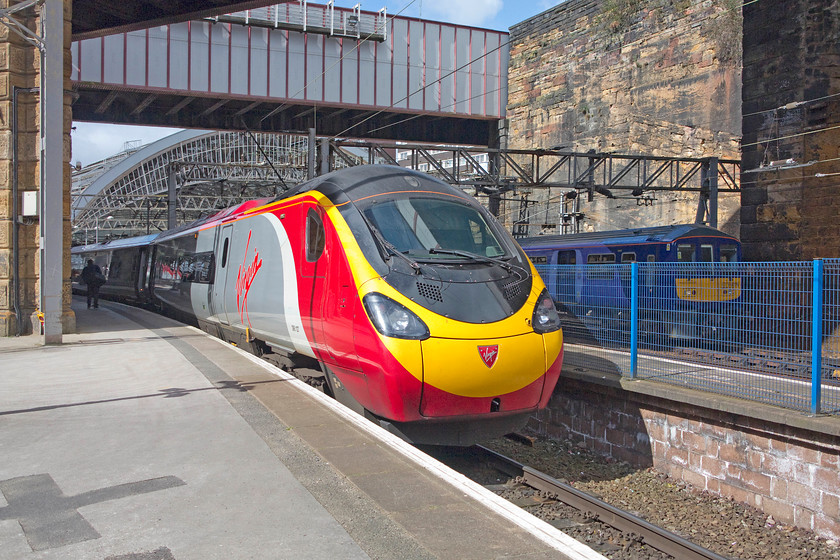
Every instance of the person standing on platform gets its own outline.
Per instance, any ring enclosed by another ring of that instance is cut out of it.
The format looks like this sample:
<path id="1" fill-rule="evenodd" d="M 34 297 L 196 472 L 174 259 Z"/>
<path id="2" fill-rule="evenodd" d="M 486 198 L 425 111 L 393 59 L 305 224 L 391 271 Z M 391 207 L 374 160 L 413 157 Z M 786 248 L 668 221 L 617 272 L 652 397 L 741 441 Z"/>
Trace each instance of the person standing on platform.
<path id="1" fill-rule="evenodd" d="M 94 309 L 98 309 L 99 292 L 101 285 L 105 283 L 105 278 L 100 267 L 94 263 L 93 259 L 89 259 L 86 266 L 81 273 L 81 278 L 87 287 L 87 308 L 90 309 L 92 300 Z"/>

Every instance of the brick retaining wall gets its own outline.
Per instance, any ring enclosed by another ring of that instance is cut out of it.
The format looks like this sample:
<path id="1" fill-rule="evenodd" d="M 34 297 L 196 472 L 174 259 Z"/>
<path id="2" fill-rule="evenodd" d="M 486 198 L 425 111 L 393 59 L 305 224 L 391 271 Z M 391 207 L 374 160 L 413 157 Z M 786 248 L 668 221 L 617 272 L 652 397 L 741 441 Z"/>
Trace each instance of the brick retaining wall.
<path id="1" fill-rule="evenodd" d="M 592 451 L 641 467 L 649 466 L 701 489 L 754 506 L 782 522 L 811 530 L 826 538 L 840 539 L 840 438 L 835 431 L 819 429 L 815 424 L 830 425 L 837 419 L 814 419 L 815 429 L 700 406 L 625 389 L 619 385 L 628 382 L 614 380 L 607 385 L 566 377 L 552 398 L 549 407 L 532 419 L 530 428 L 548 438 L 584 442 Z M 772 408 L 743 401 L 743 409 Z M 808 418 L 799 416 L 797 424 L 808 424 Z M 781 419 L 792 414 L 778 410 Z M 733 404 L 737 407 L 741 401 L 728 399 Z M 727 398 L 714 396 L 716 402 Z M 683 391 L 674 387 L 674 394 Z"/>

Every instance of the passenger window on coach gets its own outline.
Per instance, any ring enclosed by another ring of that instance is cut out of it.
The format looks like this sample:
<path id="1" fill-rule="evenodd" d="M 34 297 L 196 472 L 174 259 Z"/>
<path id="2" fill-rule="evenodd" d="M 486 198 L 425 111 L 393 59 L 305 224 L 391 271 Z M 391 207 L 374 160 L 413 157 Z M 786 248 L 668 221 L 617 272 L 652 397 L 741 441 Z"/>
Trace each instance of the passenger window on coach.
<path id="1" fill-rule="evenodd" d="M 636 253 L 634 252 L 627 252 L 622 254 L 621 258 L 621 262 L 624 263 L 631 263 L 636 262 Z"/>
<path id="2" fill-rule="evenodd" d="M 720 262 L 737 262 L 737 247 L 734 245 L 721 245 L 720 252 Z"/>
<path id="3" fill-rule="evenodd" d="M 700 252 L 701 262 L 710 262 L 708 263 L 714 262 L 713 253 L 713 246 L 711 245 L 702 244 L 700 247 Z"/>
<path id="4" fill-rule="evenodd" d="M 615 263 L 615 255 L 611 253 L 607 254 L 591 254 L 587 256 L 587 264 L 611 264 Z"/>
<path id="5" fill-rule="evenodd" d="M 308 262 L 314 262 L 318 260 L 323 253 L 325 246 L 325 231 L 322 219 L 314 209 L 310 209 L 307 214 L 306 237 L 306 258 Z"/>
<path id="6" fill-rule="evenodd" d="M 560 251 L 558 255 L 558 264 L 576 264 L 576 253 L 573 251 Z"/>
<path id="7" fill-rule="evenodd" d="M 677 247 L 677 262 L 694 262 L 695 256 L 694 246 L 690 244 L 679 244 Z"/>
<path id="8" fill-rule="evenodd" d="M 610 280 L 613 276 L 614 272 L 606 268 L 591 266 L 593 267 L 586 267 L 586 278 L 589 280 Z M 587 264 L 614 264 L 616 260 L 614 253 L 609 253 L 607 254 L 591 254 L 587 256 Z"/>
<path id="9" fill-rule="evenodd" d="M 192 281 L 198 283 L 211 283 L 213 278 L 214 266 L 214 256 L 212 252 L 204 252 L 202 253 L 198 253 L 193 256 L 193 262 Z"/>

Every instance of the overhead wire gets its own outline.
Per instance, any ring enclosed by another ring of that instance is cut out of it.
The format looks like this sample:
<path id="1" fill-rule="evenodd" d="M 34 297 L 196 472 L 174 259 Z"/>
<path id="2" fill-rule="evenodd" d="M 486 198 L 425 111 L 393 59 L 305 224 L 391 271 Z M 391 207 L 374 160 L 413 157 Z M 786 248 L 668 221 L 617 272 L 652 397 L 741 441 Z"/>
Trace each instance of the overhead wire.
<path id="1" fill-rule="evenodd" d="M 840 124 L 835 126 L 829 126 L 805 132 L 771 138 L 741 145 L 742 148 L 747 147 L 754 146 L 771 142 L 805 136 L 821 132 L 826 132 L 831 130 L 840 129 Z"/>
<path id="2" fill-rule="evenodd" d="M 399 100 L 358 122 L 335 135 L 330 139 L 335 139 L 345 135 L 356 127 L 403 102 L 415 95 L 419 94 L 429 87 L 435 85 L 455 73 L 477 62 L 496 51 L 511 44 L 512 40 L 508 38 L 508 41 L 502 43 L 496 48 L 481 55 L 448 73 L 408 94 Z M 603 54 L 619 51 L 627 48 L 636 43 L 645 41 L 648 37 L 642 37 L 628 43 L 623 43 L 618 47 L 604 51 Z M 377 131 L 397 125 L 407 121 L 431 114 L 433 112 L 424 112 L 398 122 L 380 126 L 374 130 Z M 752 0 L 738 6 L 739 8 L 757 2 L 760 0 Z M 690 27 L 694 22 L 684 24 L 686 28 Z M 685 126 L 687 125 L 676 123 L 672 123 L 676 126 Z M 583 30 L 576 33 L 583 34 Z M 574 36 L 574 32 L 570 35 Z"/>
<path id="3" fill-rule="evenodd" d="M 388 128 L 399 125 L 412 120 L 432 114 L 428 112 L 413 115 L 404 119 L 369 130 L 368 133 L 376 132 Z M 504 89 L 500 87 L 495 89 L 486 91 L 472 96 L 468 98 L 455 101 L 449 105 L 441 106 L 440 109 L 448 109 L 466 101 L 471 101 L 489 94 L 496 93 Z M 331 138 L 335 139 L 342 135 L 337 135 Z"/>
<path id="4" fill-rule="evenodd" d="M 408 100 L 413 96 L 423 93 L 428 88 L 440 83 L 451 76 L 478 62 L 497 51 L 511 44 L 509 39 L 495 48 L 482 54 L 432 81 L 427 83 L 386 107 L 353 124 L 331 138 L 335 139 L 344 136 L 350 131 L 366 122 Z M 783 106 L 746 114 L 741 117 L 748 116 L 786 109 L 796 108 L 802 105 L 834 97 L 839 94 L 833 94 L 812 99 L 792 102 Z M 740 145 L 742 148 L 774 141 L 788 139 L 820 132 L 834 130 L 840 126 L 832 126 L 803 133 L 768 139 L 753 143 Z M 309 81 L 301 90 L 302 91 L 316 81 L 325 77 L 327 72 L 362 45 L 370 36 L 358 43 L 349 51 L 341 56 L 331 67 L 326 69 L 318 76 Z M 375 132 L 395 126 L 431 114 L 431 110 L 407 117 L 396 122 L 380 126 L 367 132 Z M 605 51 L 604 54 L 623 50 L 646 39 L 641 38 L 629 43 L 624 43 L 612 49 Z M 390 18 L 393 19 L 413 4 L 417 0 L 412 0 Z M 738 9 L 757 3 L 760 0 L 750 0 L 739 5 Z M 496 92 L 501 88 L 473 96 L 469 100 Z M 468 100 L 455 100 L 452 104 L 442 107 L 443 110 Z M 262 120 L 269 117 L 288 105 L 284 104 L 267 115 Z M 676 126 L 687 126 L 679 123 L 667 123 Z M 838 173 L 829 173 L 821 176 L 834 176 Z M 752 183 L 742 181 L 742 185 L 748 185 Z M 657 123 L 650 123 L 655 126 L 663 126 Z M 710 124 L 714 121 L 710 121 L 702 124 Z"/>
<path id="5" fill-rule="evenodd" d="M 510 44 L 510 39 L 493 49 L 480 55 L 437 79 L 427 83 L 386 107 L 368 116 L 337 134 L 333 135 L 330 139 L 335 139 L 345 135 L 350 131 L 367 121 L 375 117 L 418 94 L 424 92 L 427 88 L 440 83 L 454 74 L 480 61 L 484 58 Z M 298 95 L 315 82 L 325 77 L 328 71 L 344 60 L 344 58 L 356 50 L 373 35 L 369 35 L 359 42 L 349 51 L 341 56 L 329 67 L 305 84 L 294 96 Z M 431 114 L 433 112 L 427 111 L 397 122 L 382 126 L 375 129 L 377 131 L 392 127 L 407 121 Z M 616 48 L 604 51 L 604 54 L 625 49 L 629 46 L 645 40 L 647 38 L 640 38 L 629 43 L 623 43 Z M 285 103 L 274 109 L 261 119 L 260 123 L 291 104 Z M 390 17 L 392 21 L 418 0 L 411 0 L 398 12 Z M 758 2 L 758 0 L 752 0 L 739 5 L 741 7 Z M 455 101 L 451 106 L 466 100 Z M 672 123 L 678 126 L 685 126 L 678 123 Z M 473 96 L 472 99 L 480 96 Z"/>
<path id="6" fill-rule="evenodd" d="M 334 139 L 344 136 L 351 130 L 388 110 L 396 107 L 396 105 L 408 100 L 413 96 L 425 91 L 427 88 L 437 84 L 495 52 L 510 44 L 510 40 L 504 42 L 500 42 L 499 46 L 492 49 L 467 62 L 435 80 L 426 84 L 410 93 L 398 100 L 393 102 L 387 107 L 375 112 L 357 123 L 354 124 L 335 135 L 330 139 Z M 414 118 L 421 116 L 426 116 L 433 113 L 429 111 L 418 114 Z M 376 129 L 379 130 L 397 125 L 394 123 Z M 466 100 L 456 100 L 455 104 Z"/>

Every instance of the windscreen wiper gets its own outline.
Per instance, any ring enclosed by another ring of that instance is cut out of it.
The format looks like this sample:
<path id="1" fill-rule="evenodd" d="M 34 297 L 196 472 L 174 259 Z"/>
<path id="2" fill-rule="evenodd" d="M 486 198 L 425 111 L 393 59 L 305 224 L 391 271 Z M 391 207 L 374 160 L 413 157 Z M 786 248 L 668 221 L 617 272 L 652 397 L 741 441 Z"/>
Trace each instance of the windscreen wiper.
<path id="1" fill-rule="evenodd" d="M 417 274 L 421 274 L 421 267 L 419 263 L 409 257 L 404 253 L 398 250 L 393 244 L 389 242 L 379 230 L 362 214 L 363 218 L 376 239 L 386 250 L 389 253 L 405 261 Z"/>
<path id="2" fill-rule="evenodd" d="M 429 254 L 446 254 L 464 257 L 477 262 L 484 262 L 497 264 L 503 268 L 508 272 L 514 274 L 519 277 L 517 284 L 528 278 L 528 271 L 522 267 L 513 265 L 501 259 L 493 257 L 485 256 L 475 253 L 464 251 L 447 249 L 433 248 L 429 248 Z"/>
<path id="3" fill-rule="evenodd" d="M 513 266 L 509 263 L 503 260 L 493 257 L 484 256 L 479 254 L 466 251 L 448 249 L 434 248 L 427 249 L 430 254 L 445 254 L 464 257 L 474 261 L 491 263 L 500 265 L 501 266 L 510 272 L 513 270 Z"/>

